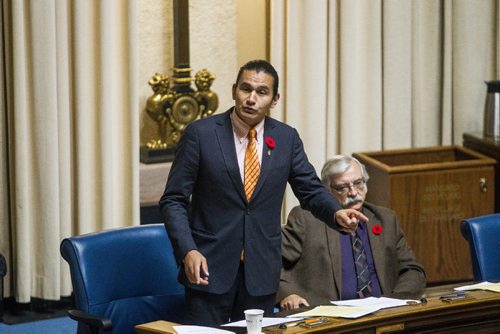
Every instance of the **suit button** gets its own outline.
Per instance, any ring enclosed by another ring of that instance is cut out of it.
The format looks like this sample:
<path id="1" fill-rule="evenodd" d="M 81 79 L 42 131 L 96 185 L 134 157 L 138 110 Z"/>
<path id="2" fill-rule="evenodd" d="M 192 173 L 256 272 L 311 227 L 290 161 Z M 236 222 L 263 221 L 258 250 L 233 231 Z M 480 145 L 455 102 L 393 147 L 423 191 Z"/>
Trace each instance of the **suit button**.
<path id="1" fill-rule="evenodd" d="M 246 214 L 249 215 L 250 213 L 250 209 L 246 209 Z"/>

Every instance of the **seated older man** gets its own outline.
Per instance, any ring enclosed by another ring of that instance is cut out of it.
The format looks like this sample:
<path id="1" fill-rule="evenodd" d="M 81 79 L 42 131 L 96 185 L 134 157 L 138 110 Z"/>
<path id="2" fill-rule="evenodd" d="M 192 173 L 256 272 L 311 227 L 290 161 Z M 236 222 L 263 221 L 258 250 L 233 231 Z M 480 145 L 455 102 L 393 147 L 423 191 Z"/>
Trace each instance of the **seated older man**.
<path id="1" fill-rule="evenodd" d="M 426 279 L 423 267 L 417 261 L 413 252 L 408 245 L 398 219 L 392 210 L 365 202 L 367 191 L 366 183 L 369 177 L 364 166 L 355 158 L 344 156 L 336 156 L 324 164 L 321 176 L 324 185 L 343 207 L 359 210 L 368 218 L 369 222 L 359 221 L 356 233 L 351 235 L 332 229 L 314 217 L 310 212 L 297 207 L 293 208 L 288 217 L 287 223 L 282 229 L 282 254 L 283 264 L 280 285 L 277 299 L 282 309 L 287 310 L 310 305 L 328 304 L 332 300 L 342 300 L 375 296 L 385 296 L 399 298 L 420 298 L 426 286 Z"/>

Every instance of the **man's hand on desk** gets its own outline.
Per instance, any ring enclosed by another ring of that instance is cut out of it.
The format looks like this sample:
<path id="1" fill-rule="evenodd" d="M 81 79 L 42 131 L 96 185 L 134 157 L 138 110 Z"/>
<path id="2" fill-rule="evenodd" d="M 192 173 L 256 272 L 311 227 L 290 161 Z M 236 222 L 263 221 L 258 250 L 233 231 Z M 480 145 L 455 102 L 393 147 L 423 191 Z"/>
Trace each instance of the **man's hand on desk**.
<path id="1" fill-rule="evenodd" d="M 290 310 L 299 308 L 302 306 L 310 306 L 306 299 L 298 295 L 294 294 L 293 294 L 286 297 L 280 302 L 280 306 L 282 310 Z"/>

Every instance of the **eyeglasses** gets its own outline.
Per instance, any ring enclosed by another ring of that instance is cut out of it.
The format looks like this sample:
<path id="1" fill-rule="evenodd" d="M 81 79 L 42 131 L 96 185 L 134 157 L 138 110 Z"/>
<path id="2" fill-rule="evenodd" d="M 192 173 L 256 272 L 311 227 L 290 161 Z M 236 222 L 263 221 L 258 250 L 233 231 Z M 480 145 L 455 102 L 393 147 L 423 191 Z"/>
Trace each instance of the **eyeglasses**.
<path id="1" fill-rule="evenodd" d="M 351 187 L 356 190 L 361 191 L 365 190 L 365 185 L 366 181 L 362 178 L 360 178 L 350 183 L 341 184 L 337 185 L 331 185 L 330 187 L 341 195 L 347 194 L 351 188 Z"/>

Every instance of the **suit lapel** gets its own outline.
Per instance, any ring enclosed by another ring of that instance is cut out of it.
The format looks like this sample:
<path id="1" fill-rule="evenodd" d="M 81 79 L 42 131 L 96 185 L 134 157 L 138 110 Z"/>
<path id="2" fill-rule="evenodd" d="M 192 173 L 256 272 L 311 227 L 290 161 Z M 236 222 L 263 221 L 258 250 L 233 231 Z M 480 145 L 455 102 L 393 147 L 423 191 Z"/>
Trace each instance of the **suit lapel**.
<path id="1" fill-rule="evenodd" d="M 363 212 L 369 220 L 367 223 L 367 231 L 370 243 L 371 251 L 373 259 L 377 274 L 378 279 L 382 293 L 386 291 L 386 279 L 385 275 L 386 271 L 385 265 L 386 261 L 384 259 L 384 254 L 383 235 L 375 235 L 372 231 L 373 226 L 377 225 L 381 225 L 380 221 L 372 212 L 368 210 L 364 210 Z"/>
<path id="2" fill-rule="evenodd" d="M 226 112 L 225 117 L 218 121 L 217 126 L 215 130 L 219 145 L 224 161 L 226 169 L 235 187 L 243 200 L 246 200 L 243 184 L 239 170 L 235 147 L 233 130 L 230 115 L 232 108 Z"/>
<path id="3" fill-rule="evenodd" d="M 330 228 L 325 224 L 326 235 L 327 239 L 327 244 L 329 251 L 329 256 L 333 270 L 333 273 L 336 292 L 338 299 L 340 299 L 342 286 L 342 261 L 340 239 L 340 232 L 337 231 Z"/>

